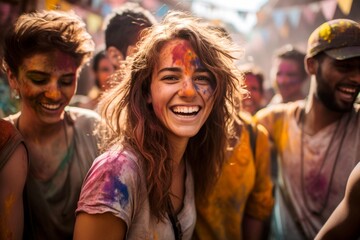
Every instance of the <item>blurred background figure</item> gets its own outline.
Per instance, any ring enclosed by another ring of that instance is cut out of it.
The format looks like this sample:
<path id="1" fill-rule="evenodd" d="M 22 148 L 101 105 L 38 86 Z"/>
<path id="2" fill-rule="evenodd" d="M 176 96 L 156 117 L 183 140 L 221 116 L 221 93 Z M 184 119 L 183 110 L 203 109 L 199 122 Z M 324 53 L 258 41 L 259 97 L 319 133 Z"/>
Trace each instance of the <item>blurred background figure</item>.
<path id="1" fill-rule="evenodd" d="M 253 115 L 259 110 L 263 107 L 264 95 L 264 91 L 263 87 L 264 77 L 262 70 L 260 68 L 253 64 L 245 64 L 239 67 L 244 76 L 244 80 L 246 87 L 246 88 L 249 92 L 249 96 L 243 98 L 242 101 L 242 109 L 247 112 Z"/>
<path id="2" fill-rule="evenodd" d="M 114 74 L 115 69 L 110 60 L 107 56 L 105 50 L 102 50 L 95 55 L 93 59 L 92 65 L 92 69 L 95 79 L 95 85 L 91 89 L 88 95 L 88 96 L 91 100 L 89 104 L 88 108 L 95 109 L 97 105 L 99 98 L 101 95 L 101 93 L 108 89 L 109 89 L 109 77 L 110 77 L 113 72 Z"/>
<path id="3" fill-rule="evenodd" d="M 275 94 L 269 103 L 270 105 L 273 104 L 284 103 L 304 99 L 308 90 L 308 76 L 305 70 L 304 63 L 305 54 L 294 48 L 292 45 L 289 44 L 282 47 L 275 51 L 275 53 L 270 73 L 271 80 L 275 91 Z"/>
<path id="4" fill-rule="evenodd" d="M 262 126 L 253 122 L 251 115 L 242 110 L 241 104 L 237 104 L 235 120 L 232 125 L 233 134 L 229 139 L 229 145 L 227 151 L 227 157 L 221 172 L 220 177 L 214 186 L 211 194 L 202 197 L 201 201 L 196 201 L 197 215 L 197 220 L 193 239 L 200 240 L 235 239 L 265 239 L 268 234 L 269 222 L 274 200 L 272 194 L 273 185 L 271 180 L 270 171 L 270 155 L 269 140 L 267 132 Z M 226 28 L 222 25 L 215 22 L 206 22 L 207 28 L 211 31 L 215 31 L 223 38 L 224 44 L 228 41 L 233 42 L 232 38 Z M 242 76 L 241 68 L 238 68 L 238 74 Z M 239 82 L 242 91 L 243 82 Z M 239 101 L 243 100 L 240 94 Z"/>
<path id="5" fill-rule="evenodd" d="M 95 82 L 96 88 L 100 90 L 100 91 L 104 91 L 109 88 L 108 80 L 110 75 L 114 72 L 114 68 L 111 62 L 107 56 L 105 51 L 103 50 L 102 50 L 95 55 L 93 59 L 92 65 L 92 69 L 95 77 Z"/>
<path id="6" fill-rule="evenodd" d="M 147 28 L 152 26 L 157 21 L 153 15 L 147 10 L 142 7 L 136 3 L 128 2 L 113 10 L 113 12 L 106 17 L 105 22 L 105 38 L 106 52 L 115 69 L 119 69 L 121 63 L 125 60 L 127 56 L 132 55 L 136 50 L 136 44 L 141 37 L 141 31 Z"/>
<path id="7" fill-rule="evenodd" d="M 71 104 L 72 106 L 76 106 L 84 108 L 92 109 L 96 109 L 101 93 L 110 88 L 110 83 L 108 80 L 112 73 L 114 73 L 115 69 L 111 62 L 107 56 L 105 50 L 101 50 L 93 57 L 91 67 L 92 72 L 95 79 L 95 84 L 90 90 L 87 96 L 83 95 L 77 95 L 72 99 Z"/>
<path id="8" fill-rule="evenodd" d="M 76 95 L 71 104 L 72 105 L 92 109 L 96 109 L 99 98 L 103 92 L 111 88 L 112 86 L 117 84 L 117 82 L 111 82 L 108 77 L 121 67 L 127 57 L 130 56 L 136 52 L 136 43 L 140 40 L 142 31 L 152 26 L 157 21 L 153 15 L 147 10 L 136 3 L 128 2 L 114 9 L 111 13 L 107 15 L 104 21 L 105 43 L 105 50 L 95 55 L 92 61 L 92 68 L 88 70 L 95 79 L 94 84 L 90 89 L 87 94 L 82 94 Z M 80 77 L 80 81 L 87 81 L 88 75 L 90 75 L 83 72 Z M 117 77 L 118 82 L 122 77 Z"/>

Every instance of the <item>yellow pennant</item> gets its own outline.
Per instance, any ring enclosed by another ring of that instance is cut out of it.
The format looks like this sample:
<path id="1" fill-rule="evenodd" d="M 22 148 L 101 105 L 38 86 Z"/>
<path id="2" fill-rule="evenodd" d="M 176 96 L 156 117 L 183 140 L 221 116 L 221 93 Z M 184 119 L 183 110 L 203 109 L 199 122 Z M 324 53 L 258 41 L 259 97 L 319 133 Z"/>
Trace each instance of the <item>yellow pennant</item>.
<path id="1" fill-rule="evenodd" d="M 45 10 L 56 10 L 58 7 L 58 0 L 45 0 Z"/>
<path id="2" fill-rule="evenodd" d="M 338 5 L 343 14 L 347 16 L 350 13 L 353 1 L 354 0 L 337 0 Z"/>

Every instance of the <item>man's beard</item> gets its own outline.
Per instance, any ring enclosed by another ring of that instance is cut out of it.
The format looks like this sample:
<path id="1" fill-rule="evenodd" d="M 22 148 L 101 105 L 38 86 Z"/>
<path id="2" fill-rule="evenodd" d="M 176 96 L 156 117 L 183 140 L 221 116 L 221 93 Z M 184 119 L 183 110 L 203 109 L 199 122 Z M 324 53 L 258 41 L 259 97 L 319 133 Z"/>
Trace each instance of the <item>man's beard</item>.
<path id="1" fill-rule="evenodd" d="M 355 97 L 351 104 L 339 104 L 336 100 L 336 93 L 335 95 L 336 87 L 335 85 L 333 88 L 328 84 L 328 81 L 323 78 L 321 64 L 316 74 L 317 87 L 316 92 L 316 97 L 321 101 L 324 106 L 332 111 L 341 113 L 345 113 L 350 111 L 353 109 L 353 105 L 356 99 Z"/>

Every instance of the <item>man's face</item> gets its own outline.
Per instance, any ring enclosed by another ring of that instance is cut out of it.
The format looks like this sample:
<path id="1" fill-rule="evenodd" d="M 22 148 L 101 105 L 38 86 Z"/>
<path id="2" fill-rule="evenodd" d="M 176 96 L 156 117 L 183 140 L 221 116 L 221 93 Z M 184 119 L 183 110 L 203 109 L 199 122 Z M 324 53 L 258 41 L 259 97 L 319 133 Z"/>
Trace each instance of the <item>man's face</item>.
<path id="1" fill-rule="evenodd" d="M 290 59 L 286 59 L 276 58 L 273 64 L 272 71 L 272 75 L 278 90 L 281 95 L 283 99 L 283 102 L 287 102 L 301 99 L 302 93 L 302 84 L 304 81 L 302 74 L 302 70 L 300 65 L 294 60 Z"/>
<path id="2" fill-rule="evenodd" d="M 107 57 L 103 57 L 98 63 L 98 68 L 95 72 L 96 79 L 98 80 L 100 87 L 101 90 L 104 91 L 110 88 L 111 87 L 110 84 L 109 78 L 114 71 L 115 71 L 114 67 L 111 62 Z"/>
<path id="3" fill-rule="evenodd" d="M 337 112 L 346 112 L 351 110 L 358 94 L 360 89 L 360 57 L 340 61 L 325 55 L 324 59 L 319 62 L 316 74 L 317 89 L 316 90 L 316 97 L 328 108 Z"/>
<path id="4" fill-rule="evenodd" d="M 255 114 L 261 107 L 261 103 L 263 95 L 262 93 L 262 89 L 258 80 L 253 74 L 247 74 L 246 73 L 244 81 L 245 80 L 246 87 L 249 92 L 250 96 L 242 100 L 244 110 L 252 114 Z"/>

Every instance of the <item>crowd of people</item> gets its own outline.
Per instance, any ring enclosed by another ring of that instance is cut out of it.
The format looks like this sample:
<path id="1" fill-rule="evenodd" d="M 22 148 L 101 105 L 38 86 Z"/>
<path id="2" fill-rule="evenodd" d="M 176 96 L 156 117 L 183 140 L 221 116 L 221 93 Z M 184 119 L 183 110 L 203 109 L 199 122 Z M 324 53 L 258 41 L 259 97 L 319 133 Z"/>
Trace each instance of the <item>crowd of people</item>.
<path id="1" fill-rule="evenodd" d="M 2 73 L 10 88 L 6 100 L 11 108 L 1 112 L 0 127 L 0 240 L 39 239 L 176 239 L 270 239 L 357 239 L 360 235 L 358 227 L 360 220 L 360 111 L 356 101 L 360 91 L 360 24 L 350 19 L 330 20 L 317 27 L 308 38 L 307 51 L 303 53 L 289 44 L 275 51 L 271 72 L 274 95 L 268 102 L 265 96 L 263 71 L 254 63 L 239 64 L 236 56 L 243 50 L 230 36 L 225 28 L 182 11 L 171 11 L 159 20 L 138 4 L 126 3 L 113 11 L 106 19 L 105 49 L 97 49 L 81 18 L 72 12 L 52 11 L 37 11 L 20 15 L 7 33 L 3 42 Z M 86 96 L 77 95 L 78 78 L 89 62 L 95 78 L 95 84 Z"/>

